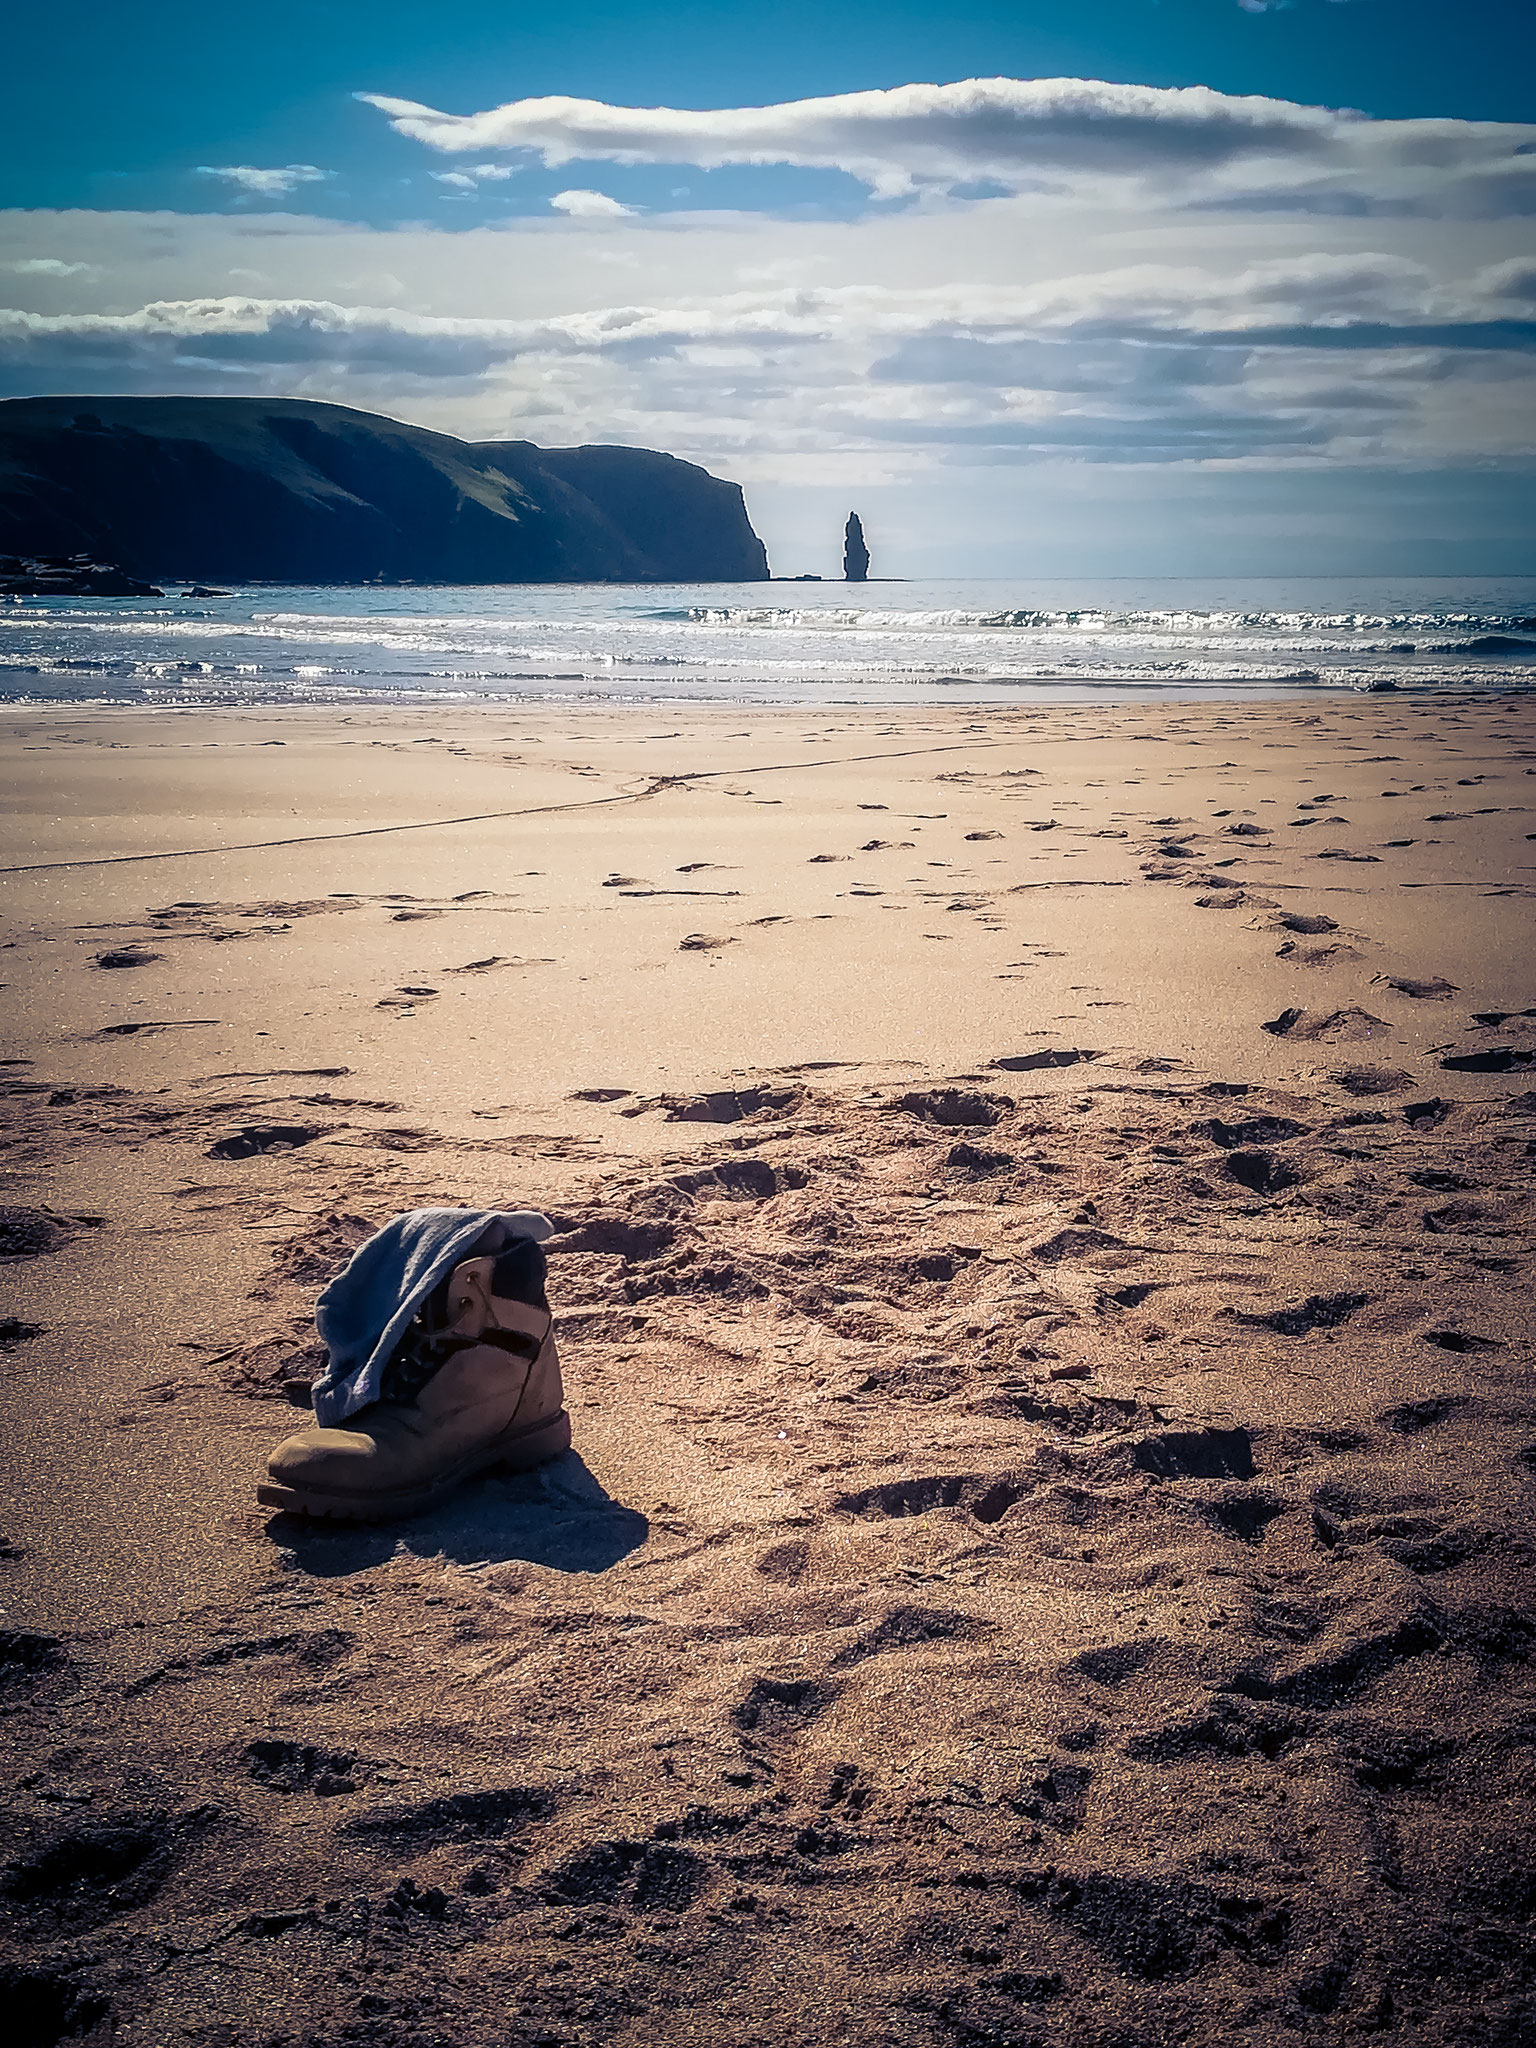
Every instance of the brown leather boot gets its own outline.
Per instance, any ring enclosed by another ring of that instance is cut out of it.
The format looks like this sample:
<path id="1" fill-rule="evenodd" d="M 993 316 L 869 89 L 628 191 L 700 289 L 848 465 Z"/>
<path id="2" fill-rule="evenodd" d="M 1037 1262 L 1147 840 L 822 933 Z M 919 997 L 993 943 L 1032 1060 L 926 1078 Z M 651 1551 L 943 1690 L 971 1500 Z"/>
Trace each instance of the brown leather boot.
<path id="1" fill-rule="evenodd" d="M 387 1520 L 421 1513 L 466 1479 L 493 1467 L 525 1471 L 568 1450 L 571 1439 L 549 1309 L 498 1296 L 493 1290 L 495 1258 L 489 1256 L 465 1261 L 450 1276 L 443 1341 L 451 1353 L 409 1402 L 376 1401 L 337 1427 L 310 1426 L 283 1441 L 268 1459 L 268 1480 L 256 1489 L 261 1504 L 300 1515 L 354 1521 Z"/>

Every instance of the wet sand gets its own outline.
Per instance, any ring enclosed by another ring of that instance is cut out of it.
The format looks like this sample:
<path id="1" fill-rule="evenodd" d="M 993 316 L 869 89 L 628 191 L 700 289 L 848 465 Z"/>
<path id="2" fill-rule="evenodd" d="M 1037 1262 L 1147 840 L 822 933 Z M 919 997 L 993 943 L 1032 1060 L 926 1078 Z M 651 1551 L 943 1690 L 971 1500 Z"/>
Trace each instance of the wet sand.
<path id="1" fill-rule="evenodd" d="M 468 709 L 2 712 L 5 1295 L 0 1551 L 7 1986 L 29 2042 L 340 2044 L 833 2044 L 870 2048 L 1365 2039 L 1513 2044 L 1536 2036 L 1532 1491 L 1536 1484 L 1530 1272 L 1536 1071 L 1536 710 L 1518 701 L 1381 698 L 1299 704 L 1060 707 L 1016 714 Z M 437 1514 L 390 1531 L 315 1532 L 254 1506 L 264 1449 L 296 1424 L 314 1370 L 313 1296 L 365 1234 L 398 1209 L 435 1202 L 543 1207 L 576 1451 L 539 1475 L 481 1480 Z"/>

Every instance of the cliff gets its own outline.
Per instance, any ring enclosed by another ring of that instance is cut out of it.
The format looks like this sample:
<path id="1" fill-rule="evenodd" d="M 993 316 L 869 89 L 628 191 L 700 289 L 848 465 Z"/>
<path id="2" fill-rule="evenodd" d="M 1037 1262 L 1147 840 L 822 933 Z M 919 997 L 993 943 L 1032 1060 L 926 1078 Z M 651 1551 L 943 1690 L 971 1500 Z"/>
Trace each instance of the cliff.
<path id="1" fill-rule="evenodd" d="M 750 526 L 740 488 L 667 454 L 605 445 L 543 451 L 526 441 L 472 443 L 338 405 L 289 399 L 82 397 L 0 400 L 0 552 L 29 557 L 89 555 L 143 579 L 297 582 L 739 581 L 767 577 L 766 551 Z"/>

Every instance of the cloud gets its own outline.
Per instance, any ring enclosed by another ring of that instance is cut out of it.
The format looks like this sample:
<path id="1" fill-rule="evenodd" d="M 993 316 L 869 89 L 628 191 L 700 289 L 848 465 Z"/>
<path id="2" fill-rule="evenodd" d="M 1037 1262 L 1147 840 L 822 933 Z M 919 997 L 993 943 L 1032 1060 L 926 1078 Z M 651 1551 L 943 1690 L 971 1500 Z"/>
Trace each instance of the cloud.
<path id="1" fill-rule="evenodd" d="M 1507 301 L 1523 305 L 1536 305 L 1536 256 L 1522 256 L 1486 268 L 1473 281 L 1473 289 L 1481 297 L 1497 301 Z"/>
<path id="2" fill-rule="evenodd" d="M 1401 255 L 1367 252 L 1280 258 L 1237 269 L 1147 264 L 1028 283 L 756 288 L 663 305 L 611 305 L 528 318 L 450 317 L 318 298 L 238 296 L 152 302 L 131 313 L 0 313 L 0 390 L 242 390 L 336 398 L 499 432 L 553 419 L 558 436 L 668 446 L 720 463 L 860 457 L 913 466 L 1066 458 L 1095 463 L 1400 461 L 1426 442 L 1497 460 L 1536 440 L 1536 276 L 1522 257 L 1447 283 Z"/>
<path id="3" fill-rule="evenodd" d="M 888 347 L 906 342 L 1014 350 L 1016 360 L 1064 345 L 1216 348 L 1289 347 L 1332 350 L 1362 336 L 1370 347 L 1528 348 L 1536 322 L 1510 312 L 1536 294 L 1536 263 L 1521 258 L 1484 269 L 1465 280 L 1438 284 L 1424 267 L 1398 255 L 1367 253 L 1278 258 L 1237 270 L 1146 264 L 1026 284 L 965 283 L 907 288 L 868 284 L 741 290 L 669 306 L 621 305 L 522 319 L 440 316 L 373 305 L 345 306 L 318 299 L 218 297 L 152 303 L 132 313 L 39 314 L 0 311 L 0 350 L 170 350 L 194 344 L 200 351 L 265 362 L 415 358 L 436 374 L 453 375 L 526 354 L 585 354 L 656 360 L 690 348 Z"/>
<path id="4" fill-rule="evenodd" d="M 1040 369 L 1068 344 L 1092 352 L 1131 344 L 1142 350 L 1371 347 L 1528 349 L 1536 338 L 1536 321 L 1510 316 L 1511 302 L 1536 287 L 1536 267 L 1520 258 L 1453 284 L 1436 284 L 1420 265 L 1386 254 L 1278 259 L 1235 272 L 1148 264 L 1024 286 L 967 284 L 905 289 L 871 285 L 738 291 L 668 308 L 630 304 L 523 320 L 437 316 L 387 307 L 247 296 L 156 302 L 129 314 L 0 314 L 0 352 L 170 356 L 188 347 L 209 358 L 277 363 L 332 361 L 414 363 L 426 374 L 454 376 L 529 354 L 608 356 L 634 362 L 674 357 L 683 350 L 914 346 L 949 349 L 955 362 L 977 362 L 988 349 Z M 1042 375 L 1042 389 L 1073 388 Z"/>
<path id="5" fill-rule="evenodd" d="M 468 192 L 476 190 L 481 183 L 505 181 L 514 175 L 515 167 L 490 163 L 483 163 L 461 171 L 437 172 L 429 174 L 438 182 L 459 191 Z"/>
<path id="6" fill-rule="evenodd" d="M 573 218 L 612 218 L 632 216 L 636 210 L 598 191 L 579 189 L 572 189 L 556 193 L 550 200 L 551 207 Z"/>
<path id="7" fill-rule="evenodd" d="M 1479 216 L 1536 212 L 1536 126 L 1441 119 L 1386 120 L 1264 97 L 1227 95 L 1205 87 L 1161 88 L 1071 79 L 1031 80 L 997 78 L 942 85 L 919 84 L 744 109 L 629 108 L 566 97 L 530 98 L 462 117 L 380 94 L 357 95 L 386 115 L 397 132 L 443 153 L 520 150 L 555 168 L 577 160 L 636 165 L 786 165 L 847 172 L 883 199 L 976 185 L 1149 204 L 1253 205 Z"/>
<path id="8" fill-rule="evenodd" d="M 283 197 L 302 186 L 325 181 L 332 173 L 312 165 L 291 164 L 283 167 L 225 166 L 197 166 L 197 175 L 221 179 L 233 184 L 242 195 L 257 197 Z"/>
<path id="9" fill-rule="evenodd" d="M 62 277 L 100 274 L 96 266 L 78 262 L 73 263 L 50 257 L 20 259 L 6 264 L 2 268 L 11 273 L 25 276 Z"/>
<path id="10" fill-rule="evenodd" d="M 182 365 L 276 372 L 280 379 L 296 370 L 334 364 L 364 375 L 381 372 L 439 379 L 478 375 L 519 352 L 531 323 L 438 319 L 377 307 L 345 307 L 327 302 L 228 297 L 151 304 L 127 315 L 44 316 L 0 311 L 0 366 L 64 367 L 93 374 L 173 375 Z"/>

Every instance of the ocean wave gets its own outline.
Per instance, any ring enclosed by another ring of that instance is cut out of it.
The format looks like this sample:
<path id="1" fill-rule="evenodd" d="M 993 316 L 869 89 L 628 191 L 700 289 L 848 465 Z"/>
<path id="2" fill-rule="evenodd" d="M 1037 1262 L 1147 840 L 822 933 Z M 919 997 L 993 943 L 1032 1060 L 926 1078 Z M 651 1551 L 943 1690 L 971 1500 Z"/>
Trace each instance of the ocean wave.
<path id="1" fill-rule="evenodd" d="M 737 703 L 1026 702 L 1035 697 L 1218 695 L 1364 690 L 1525 692 L 1536 686 L 1536 581 L 1183 586 L 1110 582 L 808 586 L 773 593 L 732 588 L 634 590 L 582 588 L 249 589 L 212 609 L 89 601 L 0 606 L 0 696 L 190 702 L 453 698 Z"/>
<path id="2" fill-rule="evenodd" d="M 1465 641 L 1439 643 L 1431 651 L 1442 654 L 1498 656 L 1528 654 L 1536 654 L 1536 640 L 1503 633 L 1491 632 L 1478 635 Z"/>
<path id="3" fill-rule="evenodd" d="M 698 605 L 641 611 L 633 615 L 635 622 L 774 630 L 850 632 L 1022 631 L 1297 635 L 1306 633 L 1387 634 L 1444 632 L 1460 628 L 1482 629 L 1486 633 L 1536 630 L 1536 618 L 1524 614 L 1508 615 L 1450 611 L 1406 610 L 1397 612 L 1228 610 L 1183 608 L 1077 609 L 1001 608 L 888 609 L 844 606 L 759 606 Z"/>

